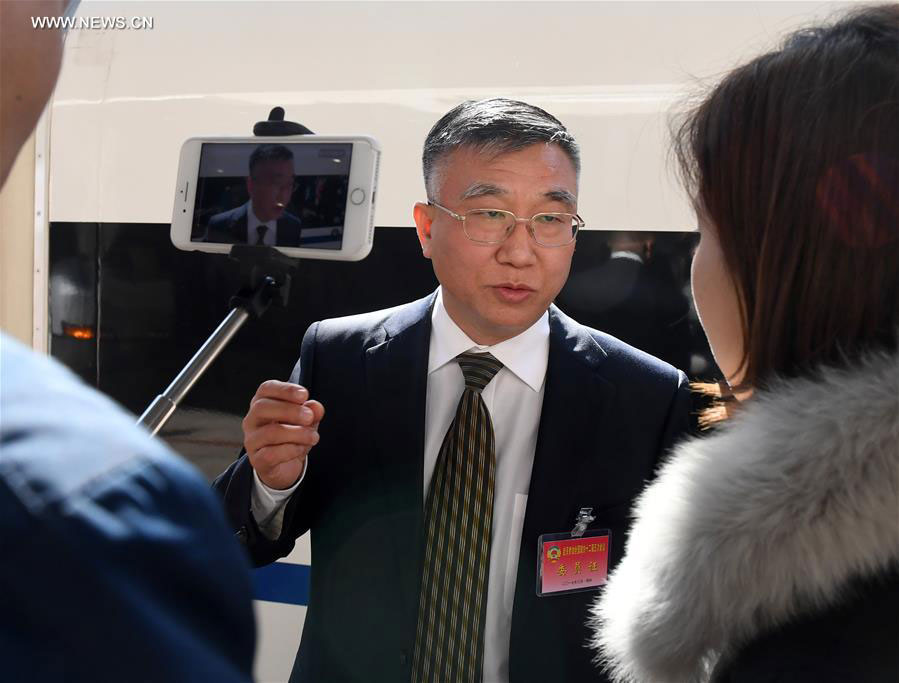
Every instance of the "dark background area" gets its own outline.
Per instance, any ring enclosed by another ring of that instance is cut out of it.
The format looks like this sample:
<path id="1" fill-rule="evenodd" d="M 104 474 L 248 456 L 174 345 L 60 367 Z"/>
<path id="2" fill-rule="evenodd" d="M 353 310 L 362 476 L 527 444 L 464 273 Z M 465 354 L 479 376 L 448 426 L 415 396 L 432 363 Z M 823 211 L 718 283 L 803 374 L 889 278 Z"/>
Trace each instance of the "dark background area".
<path id="1" fill-rule="evenodd" d="M 228 300 L 239 288 L 238 267 L 227 256 L 177 250 L 170 242 L 168 224 L 55 223 L 50 230 L 50 273 L 51 353 L 96 387 L 137 415 L 171 382 L 228 312 Z M 437 285 L 430 262 L 423 258 L 413 229 L 377 227 L 371 255 L 359 263 L 303 260 L 294 276 L 287 308 L 273 305 L 262 319 L 248 322 L 191 391 L 160 434 L 212 479 L 233 460 L 242 445 L 240 422 L 259 383 L 267 379 L 286 379 L 294 366 L 305 329 L 316 320 L 376 310 L 411 301 L 430 293 Z M 683 369 L 693 379 L 715 379 L 719 376 L 689 299 L 689 265 L 697 235 L 677 232 L 648 233 L 653 248 L 642 267 L 635 260 L 609 259 L 611 231 L 581 231 L 569 281 L 556 302 L 577 319 L 639 346 Z M 73 329 L 92 329 L 93 338 L 74 338 Z"/>

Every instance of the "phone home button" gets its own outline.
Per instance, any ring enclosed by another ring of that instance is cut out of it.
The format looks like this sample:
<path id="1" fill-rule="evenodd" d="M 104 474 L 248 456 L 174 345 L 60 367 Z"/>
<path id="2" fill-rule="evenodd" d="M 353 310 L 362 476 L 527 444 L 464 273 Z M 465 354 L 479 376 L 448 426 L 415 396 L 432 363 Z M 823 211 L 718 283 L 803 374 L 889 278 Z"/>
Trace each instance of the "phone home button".
<path id="1" fill-rule="evenodd" d="M 351 203 L 355 205 L 359 205 L 363 203 L 365 199 L 365 191 L 361 188 L 355 188 L 350 195 L 350 199 Z"/>

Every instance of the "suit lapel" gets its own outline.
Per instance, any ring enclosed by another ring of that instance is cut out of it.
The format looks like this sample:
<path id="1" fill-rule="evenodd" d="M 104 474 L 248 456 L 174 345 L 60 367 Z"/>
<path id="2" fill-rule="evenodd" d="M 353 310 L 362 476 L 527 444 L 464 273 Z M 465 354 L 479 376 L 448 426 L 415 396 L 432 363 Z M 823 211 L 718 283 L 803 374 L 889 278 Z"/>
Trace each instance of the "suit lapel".
<path id="1" fill-rule="evenodd" d="M 524 525 L 540 520 L 539 511 L 557 509 L 568 501 L 558 499 L 561 493 L 571 490 L 573 478 L 577 477 L 588 457 L 596 454 L 598 426 L 601 420 L 602 408 L 614 391 L 614 386 L 601 376 L 598 369 L 606 356 L 605 352 L 586 330 L 552 306 L 550 310 L 550 347 L 544 398 L 529 490 L 528 511 Z M 566 529 L 546 529 L 539 532 L 561 531 Z M 573 507 L 578 501 L 571 501 Z"/>
<path id="2" fill-rule="evenodd" d="M 600 375 L 599 369 L 606 356 L 605 352 L 586 330 L 552 306 L 550 310 L 550 345 L 545 390 L 525 517 L 522 531 L 512 624 L 511 645 L 513 652 L 516 642 L 524 642 L 519 636 L 525 634 L 528 626 L 530 608 L 535 600 L 537 548 L 537 539 L 541 534 L 567 531 L 574 527 L 576 512 L 581 506 L 596 506 L 600 501 L 579 500 L 574 497 L 586 463 L 599 454 L 599 434 L 603 413 L 615 394 L 614 386 Z"/>
<path id="3" fill-rule="evenodd" d="M 250 244 L 249 237 L 249 232 L 248 209 L 245 205 L 237 214 L 231 225 L 230 229 L 235 238 L 239 243 Z"/>
<path id="4" fill-rule="evenodd" d="M 401 586 L 401 606 L 414 629 L 420 588 L 423 500 L 424 429 L 426 416 L 427 372 L 431 327 L 430 315 L 435 295 L 428 297 L 403 307 L 383 324 L 384 340 L 365 351 L 366 387 L 369 403 L 372 407 L 374 450 L 383 479 L 386 513 L 391 521 L 390 541 Z"/>

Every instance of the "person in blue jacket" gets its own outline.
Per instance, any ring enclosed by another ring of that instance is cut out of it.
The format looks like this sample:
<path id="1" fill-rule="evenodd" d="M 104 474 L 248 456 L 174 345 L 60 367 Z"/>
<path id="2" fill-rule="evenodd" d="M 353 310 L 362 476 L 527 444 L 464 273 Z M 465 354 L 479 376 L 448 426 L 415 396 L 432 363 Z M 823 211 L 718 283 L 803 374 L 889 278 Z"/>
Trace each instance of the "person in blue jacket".
<path id="1" fill-rule="evenodd" d="M 134 424 L 134 418 L 82 383 L 63 366 L 35 354 L 7 336 L 0 334 L 0 624 L 0 678 L 4 681 L 198 681 L 239 682 L 251 680 L 255 635 L 247 560 L 226 526 L 222 508 L 199 473 Z M 31 133 L 58 77 L 62 52 L 60 30 L 33 30 L 30 17 L 62 15 L 66 2 L 0 2 L 0 187 L 5 182 L 19 149 Z"/>

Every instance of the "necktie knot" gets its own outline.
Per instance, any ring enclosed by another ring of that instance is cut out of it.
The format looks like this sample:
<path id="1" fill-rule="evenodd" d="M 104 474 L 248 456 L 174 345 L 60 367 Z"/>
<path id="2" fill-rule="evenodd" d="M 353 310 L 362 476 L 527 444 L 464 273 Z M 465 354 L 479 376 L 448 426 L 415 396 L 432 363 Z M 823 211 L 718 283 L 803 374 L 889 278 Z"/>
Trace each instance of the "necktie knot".
<path id="1" fill-rule="evenodd" d="M 456 357 L 465 379 L 466 388 L 480 393 L 504 365 L 489 353 L 480 353 L 466 352 Z"/>
<path id="2" fill-rule="evenodd" d="M 264 245 L 265 235 L 268 229 L 267 225 L 260 224 L 256 229 L 258 236 L 256 243 L 256 245 Z"/>

